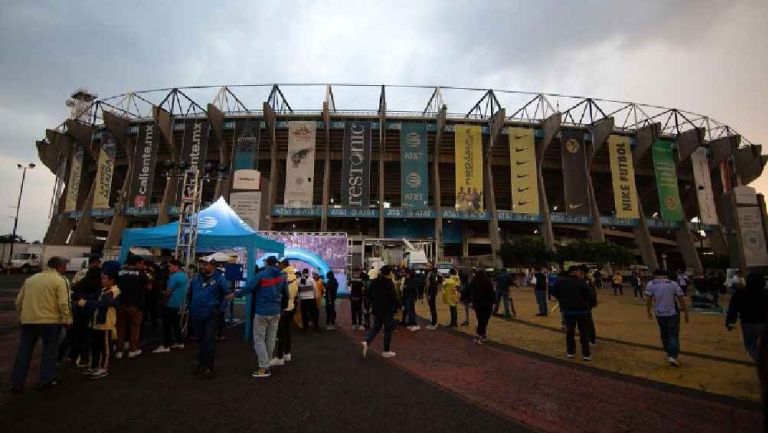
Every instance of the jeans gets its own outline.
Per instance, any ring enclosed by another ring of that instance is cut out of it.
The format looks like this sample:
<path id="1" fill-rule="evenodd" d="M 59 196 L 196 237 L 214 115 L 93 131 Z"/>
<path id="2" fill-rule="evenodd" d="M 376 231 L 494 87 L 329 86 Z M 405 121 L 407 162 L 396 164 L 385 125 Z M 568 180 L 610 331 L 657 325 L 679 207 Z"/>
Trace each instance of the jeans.
<path id="1" fill-rule="evenodd" d="M 588 335 L 588 339 L 590 343 L 595 344 L 596 342 L 596 332 L 592 312 L 593 311 L 589 310 L 586 315 L 586 330 Z"/>
<path id="2" fill-rule="evenodd" d="M 319 330 L 319 314 L 317 304 L 315 298 L 311 299 L 302 299 L 300 302 L 301 314 L 303 331 L 307 331 L 309 327 L 309 323 L 312 322 L 315 330 Z"/>
<path id="3" fill-rule="evenodd" d="M 23 324 L 20 328 L 20 342 L 12 373 L 12 385 L 18 388 L 22 388 L 25 384 L 33 352 L 37 342 L 38 338 L 42 338 L 43 349 L 41 358 L 40 375 L 40 382 L 47 383 L 55 379 L 55 365 L 61 331 L 61 325 L 57 324 Z"/>
<path id="4" fill-rule="evenodd" d="M 547 315 L 547 311 L 546 292 L 545 290 L 535 290 L 535 295 L 539 310 L 538 314 L 545 316 Z"/>
<path id="5" fill-rule="evenodd" d="M 458 316 L 457 307 L 458 306 L 453 305 L 449 306 L 450 314 L 450 322 L 449 327 L 457 327 L 458 325 L 457 320 L 458 322 Z"/>
<path id="6" fill-rule="evenodd" d="M 328 302 L 326 299 L 325 311 L 326 309 L 326 326 L 330 325 L 335 326 L 336 314 L 337 316 L 335 302 Z"/>
<path id="7" fill-rule="evenodd" d="M 431 325 L 436 327 L 438 320 L 436 304 L 436 299 L 433 297 L 428 297 L 428 305 L 430 310 L 431 320 Z"/>
<path id="8" fill-rule="evenodd" d="M 164 343 L 164 347 L 169 347 L 173 344 L 183 344 L 179 315 L 179 308 L 163 307 L 162 316 Z"/>
<path id="9" fill-rule="evenodd" d="M 395 319 L 391 316 L 382 317 L 374 315 L 373 326 L 368 332 L 365 338 L 365 342 L 369 344 L 375 339 L 383 325 L 384 331 L 384 351 L 386 352 L 390 351 L 390 348 L 393 330 L 395 326 Z"/>
<path id="10" fill-rule="evenodd" d="M 623 295 L 623 285 L 621 284 L 613 284 L 613 289 L 614 295 L 621 294 Z"/>
<path id="11" fill-rule="evenodd" d="M 204 319 L 194 319 L 194 329 L 199 347 L 198 358 L 198 365 L 213 369 L 215 358 L 215 345 L 216 325 L 217 315 L 213 315 Z"/>
<path id="12" fill-rule="evenodd" d="M 126 327 L 129 329 L 130 351 L 134 351 L 139 350 L 140 332 L 143 316 L 142 310 L 136 307 L 127 305 L 117 307 L 117 351 L 123 351 L 124 343 L 126 339 Z"/>
<path id="13" fill-rule="evenodd" d="M 294 310 L 289 311 L 282 311 L 279 321 L 277 335 L 277 349 L 275 357 L 279 359 L 283 359 L 284 355 L 291 353 L 291 324 L 294 314 Z"/>
<path id="14" fill-rule="evenodd" d="M 109 337 L 109 331 L 103 330 L 91 329 L 91 359 L 90 366 L 92 369 L 103 368 L 108 369 L 109 367 L 110 350 Z"/>
<path id="15" fill-rule="evenodd" d="M 271 315 L 267 316 L 255 314 L 253 324 L 253 335 L 254 349 L 258 358 L 258 364 L 260 368 L 267 368 L 274 350 L 280 315 Z"/>
<path id="16" fill-rule="evenodd" d="M 352 326 L 358 325 L 362 326 L 363 322 L 363 309 L 362 300 L 350 300 L 351 307 L 352 319 Z"/>
<path id="17" fill-rule="evenodd" d="M 484 306 L 482 307 L 476 306 L 474 307 L 478 323 L 476 331 L 478 336 L 482 337 L 486 337 L 487 327 L 491 314 L 492 306 Z"/>
<path id="18" fill-rule="evenodd" d="M 498 311 L 503 302 L 504 311 L 504 315 L 511 318 L 509 290 L 496 290 L 496 303 L 492 313 L 496 314 Z"/>
<path id="19" fill-rule="evenodd" d="M 657 317 L 656 316 L 659 327 L 663 347 L 668 356 L 677 359 L 679 352 L 679 341 L 680 319 L 678 315 Z"/>
<path id="20" fill-rule="evenodd" d="M 71 328 L 67 330 L 65 338 L 59 343 L 58 356 L 57 358 L 60 362 L 66 354 L 71 361 L 75 362 L 79 356 L 81 361 L 85 361 L 89 353 L 88 345 L 90 334 L 90 323 L 93 313 L 83 308 L 76 308 L 73 312 L 73 324 Z"/>
<path id="21" fill-rule="evenodd" d="M 643 291 L 642 287 L 638 284 L 634 284 L 633 287 L 634 297 L 644 298 L 643 297 Z"/>
<path id="22" fill-rule="evenodd" d="M 469 316 L 470 304 L 468 303 L 462 303 L 465 313 L 465 321 L 462 323 L 468 326 L 470 322 L 469 321 Z"/>
<path id="23" fill-rule="evenodd" d="M 762 333 L 765 324 L 761 323 L 746 323 L 742 322 L 741 325 L 743 340 L 745 348 L 752 359 L 756 362 L 758 361 L 758 356 L 759 352 L 758 347 L 758 342 Z"/>
<path id="24" fill-rule="evenodd" d="M 405 321 L 407 326 L 413 326 L 417 324 L 416 319 L 416 315 L 415 308 L 416 298 L 411 296 L 403 298 L 404 311 L 405 317 Z"/>
<path id="25" fill-rule="evenodd" d="M 591 355 L 589 341 L 589 333 L 586 326 L 587 318 L 587 313 L 581 312 L 564 312 L 566 327 L 566 337 L 567 353 L 571 355 L 575 355 L 576 344 L 575 341 L 575 329 L 578 326 L 582 356 L 587 357 Z"/>

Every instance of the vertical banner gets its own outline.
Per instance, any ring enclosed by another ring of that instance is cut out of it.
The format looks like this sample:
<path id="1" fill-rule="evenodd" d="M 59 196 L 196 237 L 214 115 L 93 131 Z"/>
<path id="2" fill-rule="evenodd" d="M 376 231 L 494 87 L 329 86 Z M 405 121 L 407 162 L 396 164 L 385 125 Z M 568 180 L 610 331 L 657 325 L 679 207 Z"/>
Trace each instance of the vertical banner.
<path id="1" fill-rule="evenodd" d="M 284 206 L 291 208 L 307 208 L 313 205 L 313 195 L 316 137 L 316 123 L 312 121 L 289 121 L 288 126 L 288 149 L 286 161 L 286 169 L 284 197 Z"/>
<path id="2" fill-rule="evenodd" d="M 350 207 L 368 207 L 370 203 L 370 174 L 371 152 L 371 122 L 347 121 L 345 125 L 343 156 L 342 183 L 341 191 L 342 197 L 342 205 Z"/>
<path id="3" fill-rule="evenodd" d="M 99 155 L 96 177 L 95 181 L 96 185 L 93 206 L 94 209 L 104 209 L 110 207 L 110 201 L 112 180 L 114 171 L 114 163 L 116 148 L 116 140 L 112 134 L 105 129 L 101 134 L 101 149 Z"/>
<path id="4" fill-rule="evenodd" d="M 146 208 L 151 199 L 156 161 L 157 154 L 159 143 L 156 124 L 152 123 L 144 123 L 139 126 L 139 132 L 136 141 L 133 167 L 132 198 L 130 202 L 135 208 Z"/>
<path id="5" fill-rule="evenodd" d="M 591 208 L 588 189 L 588 174 L 586 163 L 586 153 L 583 141 L 584 131 L 576 130 L 563 130 L 561 133 L 561 150 L 562 172 L 564 183 L 565 210 L 567 215 L 580 216 L 589 216 L 591 213 Z"/>
<path id="6" fill-rule="evenodd" d="M 401 207 L 411 209 L 426 209 L 428 205 L 428 166 L 427 131 L 426 124 L 420 123 L 402 123 L 400 139 L 401 169 Z"/>
<path id="7" fill-rule="evenodd" d="M 69 178 L 67 185 L 67 194 L 65 204 L 65 212 L 70 212 L 76 210 L 79 191 L 81 181 L 84 152 L 84 148 L 78 144 L 74 144 L 73 149 L 72 160 Z"/>
<path id="8" fill-rule="evenodd" d="M 660 206 L 660 212 L 663 219 L 670 221 L 681 221 L 684 219 L 682 207 L 679 196 L 678 183 L 676 173 L 676 165 L 674 160 L 671 142 L 664 140 L 657 140 L 653 146 L 652 152 Z"/>
<path id="9" fill-rule="evenodd" d="M 261 191 L 255 192 L 232 192 L 230 195 L 230 206 L 237 215 L 248 225 L 255 230 L 259 230 L 260 226 L 261 206 Z"/>
<path id="10" fill-rule="evenodd" d="M 749 268 L 753 267 L 768 266 L 768 251 L 766 248 L 761 212 L 759 207 L 751 206 L 749 207 L 740 207 L 737 209 L 738 225 L 742 240 L 742 249 L 745 259 L 745 265 Z"/>
<path id="11" fill-rule="evenodd" d="M 634 171 L 632 154 L 629 137 L 614 135 L 610 135 L 608 139 L 608 146 L 613 188 L 615 209 L 616 217 L 630 219 L 639 217 L 639 210 Z"/>
<path id="12" fill-rule="evenodd" d="M 694 180 L 695 182 L 701 222 L 708 225 L 717 225 L 719 222 L 712 188 L 707 151 L 704 147 L 698 147 L 690 156 L 692 164 Z"/>
<path id="13" fill-rule="evenodd" d="M 258 120 L 248 119 L 242 122 L 238 122 L 236 131 L 233 156 L 233 169 L 236 171 L 242 169 L 246 169 L 250 170 L 255 168 L 255 160 L 259 139 L 260 129 Z"/>
<path id="14" fill-rule="evenodd" d="M 189 164 L 190 166 L 197 166 L 198 171 L 202 173 L 205 164 L 209 137 L 209 125 L 207 121 L 203 120 L 189 120 L 184 123 L 184 132 L 180 156 L 180 161 Z"/>
<path id="15" fill-rule="evenodd" d="M 539 215 L 538 176 L 535 145 L 534 129 L 511 127 L 508 130 L 509 145 L 513 206 L 512 204 L 512 213 Z"/>
<path id="16" fill-rule="evenodd" d="M 460 211 L 483 211 L 483 177 L 482 130 L 480 125 L 455 125 L 455 171 L 456 193 L 456 209 Z"/>

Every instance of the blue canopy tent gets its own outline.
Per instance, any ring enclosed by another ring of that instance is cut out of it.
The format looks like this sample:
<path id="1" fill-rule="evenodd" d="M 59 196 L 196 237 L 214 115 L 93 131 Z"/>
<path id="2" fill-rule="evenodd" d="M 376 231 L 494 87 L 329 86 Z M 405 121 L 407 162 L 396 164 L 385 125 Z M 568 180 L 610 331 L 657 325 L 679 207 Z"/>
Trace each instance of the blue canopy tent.
<path id="1" fill-rule="evenodd" d="M 245 248 L 247 252 L 247 268 L 251 275 L 256 264 L 256 250 L 268 251 L 282 257 L 284 250 L 284 244 L 267 238 L 260 235 L 243 221 L 228 205 L 222 197 L 210 206 L 198 213 L 198 237 L 196 243 L 196 250 L 201 252 L 230 249 L 237 247 Z M 121 244 L 120 259 L 124 263 L 131 247 L 149 247 L 169 249 L 176 249 L 179 222 L 177 221 L 165 225 L 147 228 L 128 229 L 124 231 Z M 251 304 L 249 298 L 246 303 L 246 336 L 250 337 L 250 310 Z"/>

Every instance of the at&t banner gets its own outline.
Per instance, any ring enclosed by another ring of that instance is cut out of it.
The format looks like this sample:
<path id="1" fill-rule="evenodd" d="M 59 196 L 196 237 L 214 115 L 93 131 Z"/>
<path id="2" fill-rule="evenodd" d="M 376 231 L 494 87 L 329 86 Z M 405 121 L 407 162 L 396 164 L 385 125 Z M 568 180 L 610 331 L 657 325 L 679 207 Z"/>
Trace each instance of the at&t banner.
<path id="1" fill-rule="evenodd" d="M 65 212 L 70 212 L 76 210 L 82 174 L 83 159 L 84 155 L 84 150 L 82 146 L 74 143 L 73 148 L 72 163 L 69 178 L 67 185 L 67 193 L 65 203 Z"/>
<path id="2" fill-rule="evenodd" d="M 189 120 L 184 123 L 184 133 L 180 156 L 181 162 L 185 162 L 191 166 L 197 166 L 199 172 L 202 173 L 205 163 L 208 144 L 209 132 L 209 125 L 207 121 L 199 120 Z"/>
<path id="3" fill-rule="evenodd" d="M 630 219 L 639 217 L 639 213 L 633 161 L 629 137 L 614 135 L 608 137 L 608 146 L 612 178 L 613 190 L 616 218 L 625 218 Z"/>
<path id="4" fill-rule="evenodd" d="M 400 140 L 401 160 L 401 207 L 412 209 L 424 209 L 428 208 L 427 139 L 427 132 L 426 125 L 422 123 L 402 123 Z"/>
<path id="5" fill-rule="evenodd" d="M 371 151 L 371 126 L 369 122 L 351 121 L 345 124 L 343 157 L 342 184 L 341 190 L 342 198 L 342 205 L 357 208 L 370 206 L 370 173 Z"/>
<path id="6" fill-rule="evenodd" d="M 144 123 L 139 126 L 139 131 L 135 148 L 133 168 L 132 195 L 131 203 L 134 208 L 143 208 L 147 207 L 151 199 L 156 160 L 159 143 L 156 124 L 152 123 Z"/>
<path id="7" fill-rule="evenodd" d="M 671 142 L 663 140 L 658 140 L 654 143 L 652 154 L 654 163 L 658 194 L 660 203 L 660 209 L 661 215 L 664 220 L 675 221 L 681 221 L 684 219 L 682 207 L 679 197 L 678 183 L 676 173 L 676 165 L 674 160 Z"/>
<path id="8" fill-rule="evenodd" d="M 586 154 L 583 142 L 584 132 L 576 130 L 563 130 L 561 133 L 561 149 L 562 171 L 564 183 L 564 188 L 565 204 L 566 208 L 565 213 L 570 216 L 590 216 L 591 210 L 588 189 L 588 175 L 586 164 Z"/>
<path id="9" fill-rule="evenodd" d="M 288 125 L 288 147 L 286 163 L 284 206 L 290 208 L 300 208 L 311 207 L 313 202 L 313 181 L 315 161 L 316 125 L 314 121 L 290 121 Z"/>
<path id="10" fill-rule="evenodd" d="M 112 180 L 114 171 L 114 163 L 116 148 L 116 140 L 112 134 L 105 129 L 101 134 L 101 149 L 99 155 L 96 177 L 95 181 L 96 185 L 93 206 L 94 209 L 102 209 L 110 207 L 110 201 Z"/>
<path id="11" fill-rule="evenodd" d="M 510 151 L 510 161 L 513 205 L 512 212 L 518 214 L 539 215 L 538 177 L 534 133 L 533 129 L 525 128 L 509 127 L 508 132 Z"/>
<path id="12" fill-rule="evenodd" d="M 260 130 L 258 121 L 249 119 L 242 122 L 238 122 L 238 126 L 234 145 L 233 156 L 233 170 L 245 169 L 249 170 L 255 168 L 255 158 L 258 146 Z"/>
<path id="13" fill-rule="evenodd" d="M 694 180 L 696 186 L 697 198 L 701 220 L 702 224 L 714 225 L 718 225 L 718 219 L 714 197 L 711 182 L 711 177 L 706 149 L 702 147 L 698 147 L 690 156 L 692 164 Z"/>
<path id="14" fill-rule="evenodd" d="M 455 125 L 455 158 L 456 210 L 463 211 L 483 211 L 483 176 L 482 136 L 481 125 Z"/>

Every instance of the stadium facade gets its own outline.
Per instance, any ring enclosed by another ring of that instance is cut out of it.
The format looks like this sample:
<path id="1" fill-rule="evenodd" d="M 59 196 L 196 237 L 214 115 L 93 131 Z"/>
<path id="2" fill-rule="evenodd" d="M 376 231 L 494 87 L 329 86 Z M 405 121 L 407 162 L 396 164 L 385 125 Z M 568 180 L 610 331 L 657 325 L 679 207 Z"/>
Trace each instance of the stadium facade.
<path id="1" fill-rule="evenodd" d="M 767 266 L 765 202 L 748 184 L 760 176 L 766 161 L 759 145 L 751 144 L 728 126 L 706 116 L 681 110 L 619 101 L 515 91 L 417 86 L 294 84 L 151 89 L 102 99 L 78 90 L 68 102 L 73 115 L 37 144 L 40 159 L 57 177 L 45 243 L 117 247 L 124 228 L 162 224 L 176 217 L 181 170 L 194 164 L 205 174 L 203 202 L 210 202 L 223 195 L 247 222 L 260 230 L 326 232 L 348 232 L 350 239 L 403 238 L 434 240 L 438 257 L 493 257 L 503 241 L 522 235 L 541 236 L 550 247 L 573 239 L 608 240 L 634 249 L 640 262 L 653 269 L 664 265 L 702 270 L 702 255 L 723 255 L 742 268 Z M 311 109 L 295 109 L 298 103 Z"/>

